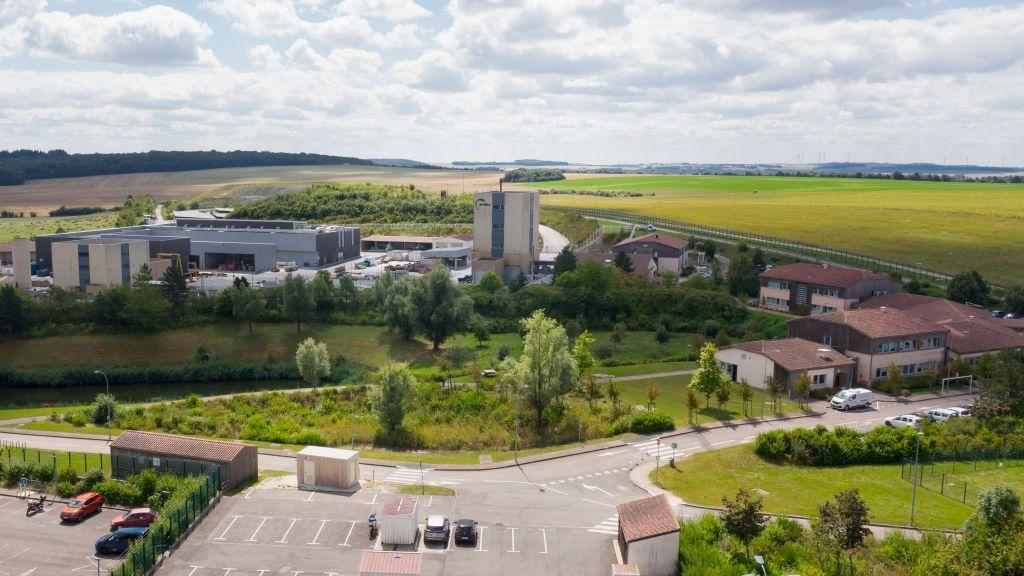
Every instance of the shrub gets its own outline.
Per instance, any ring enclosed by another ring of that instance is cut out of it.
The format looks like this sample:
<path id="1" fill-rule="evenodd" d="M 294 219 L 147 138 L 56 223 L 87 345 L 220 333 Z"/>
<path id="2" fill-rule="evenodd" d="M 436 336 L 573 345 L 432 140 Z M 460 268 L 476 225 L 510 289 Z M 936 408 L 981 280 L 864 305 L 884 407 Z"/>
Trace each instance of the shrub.
<path id="1" fill-rule="evenodd" d="M 85 476 L 79 481 L 75 487 L 78 493 L 94 491 L 97 485 L 105 480 L 105 477 L 103 472 L 99 470 L 91 470 L 85 474 Z"/>
<path id="2" fill-rule="evenodd" d="M 602 360 L 606 360 L 612 357 L 615 353 L 615 346 L 608 342 L 600 342 L 593 346 L 593 355 Z"/>
<path id="3" fill-rule="evenodd" d="M 674 430 L 674 421 L 669 415 L 655 411 L 637 411 L 630 418 L 629 428 L 632 433 L 645 434 Z"/>
<path id="4" fill-rule="evenodd" d="M 76 472 L 70 468 L 65 468 L 60 470 L 57 476 L 57 482 L 65 482 L 73 484 L 78 481 L 78 477 Z"/>
<path id="5" fill-rule="evenodd" d="M 777 461 L 783 460 L 788 453 L 789 449 L 788 436 L 785 430 L 771 430 L 773 431 L 763 432 L 758 434 L 755 441 L 755 453 L 766 460 Z"/>
<path id="6" fill-rule="evenodd" d="M 65 481 L 57 483 L 56 490 L 57 495 L 63 498 L 68 498 L 74 496 L 77 492 L 73 483 Z"/>

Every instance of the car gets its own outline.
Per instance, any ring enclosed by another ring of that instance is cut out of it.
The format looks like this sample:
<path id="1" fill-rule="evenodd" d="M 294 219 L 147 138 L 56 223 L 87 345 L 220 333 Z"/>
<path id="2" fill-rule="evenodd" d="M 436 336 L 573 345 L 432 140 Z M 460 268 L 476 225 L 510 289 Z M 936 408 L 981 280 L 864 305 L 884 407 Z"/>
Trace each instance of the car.
<path id="1" fill-rule="evenodd" d="M 435 541 L 447 543 L 450 535 L 450 523 L 448 518 L 444 515 L 430 515 L 427 519 L 424 532 L 424 542 Z"/>
<path id="2" fill-rule="evenodd" d="M 461 519 L 457 521 L 455 531 L 455 539 L 456 543 L 467 543 L 476 545 L 479 533 L 478 523 L 471 519 Z"/>
<path id="3" fill-rule="evenodd" d="M 93 492 L 87 492 L 77 496 L 62 508 L 60 515 L 61 520 L 70 521 L 81 521 L 90 515 L 101 511 L 104 500 L 101 494 Z"/>
<path id="4" fill-rule="evenodd" d="M 651 224 L 649 224 L 645 227 L 647 231 L 655 231 L 656 229 L 655 225 Z"/>
<path id="5" fill-rule="evenodd" d="M 1013 313 L 1008 313 L 1004 315 L 1003 318 L 1008 319 L 1012 319 L 1016 318 L 1016 315 Z"/>
<path id="6" fill-rule="evenodd" d="M 992 317 L 998 318 L 1002 316 L 1002 312 L 999 310 L 991 310 L 990 312 Z"/>
<path id="7" fill-rule="evenodd" d="M 149 527 L 130 527 L 124 528 L 100 537 L 95 544 L 95 550 L 97 554 L 114 554 L 119 555 L 124 553 L 135 540 L 146 535 L 149 531 Z"/>
<path id="8" fill-rule="evenodd" d="M 959 412 L 944 408 L 936 408 L 925 411 L 925 414 L 936 422 L 944 422 L 952 418 L 956 418 L 960 417 Z"/>
<path id="9" fill-rule="evenodd" d="M 112 520 L 110 530 L 113 532 L 120 528 L 135 527 L 147 527 L 157 519 L 157 515 L 149 508 L 133 508 L 126 514 L 117 516 Z"/>
<path id="10" fill-rule="evenodd" d="M 832 397 L 830 401 L 831 407 L 836 410 L 848 410 L 854 408 L 865 407 L 869 406 L 873 401 L 873 393 L 869 390 L 862 388 L 851 388 L 842 390 Z"/>
<path id="11" fill-rule="evenodd" d="M 912 427 L 916 429 L 920 429 L 924 420 L 921 417 L 914 414 L 906 414 L 898 416 L 890 417 L 885 420 L 885 425 L 896 428 L 901 427 Z"/>
<path id="12" fill-rule="evenodd" d="M 957 417 L 963 418 L 971 416 L 971 406 L 956 406 L 954 407 L 947 408 L 947 410 L 954 412 L 959 416 Z"/>

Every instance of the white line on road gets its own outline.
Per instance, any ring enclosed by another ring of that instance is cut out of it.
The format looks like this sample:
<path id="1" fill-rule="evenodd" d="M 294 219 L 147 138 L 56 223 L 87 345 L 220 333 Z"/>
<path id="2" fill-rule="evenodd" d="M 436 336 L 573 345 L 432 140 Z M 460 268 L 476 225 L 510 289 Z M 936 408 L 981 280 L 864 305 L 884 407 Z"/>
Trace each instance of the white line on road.
<path id="1" fill-rule="evenodd" d="M 230 573 L 231 572 L 235 570 L 235 568 L 224 568 L 224 572 L 223 576 L 228 576 Z"/>
<path id="2" fill-rule="evenodd" d="M 26 548 L 16 553 L 6 559 L 5 562 L 9 561 L 18 556 L 30 550 L 32 548 Z"/>
<path id="3" fill-rule="evenodd" d="M 308 502 L 312 501 L 315 491 L 311 491 L 307 499 L 305 500 Z"/>
<path id="4" fill-rule="evenodd" d="M 289 526 L 281 538 L 276 543 L 287 543 L 287 538 L 290 532 L 296 523 L 298 519 L 292 518 Z"/>
<path id="5" fill-rule="evenodd" d="M 262 528 L 269 518 L 270 517 L 262 517 L 261 521 L 256 528 L 250 538 L 245 541 L 250 542 L 256 542 L 256 537 L 258 533 Z"/>
<path id="6" fill-rule="evenodd" d="M 350 521 L 351 523 L 350 529 L 348 533 L 344 542 L 338 545 L 345 546 L 349 546 L 349 544 L 348 543 L 357 521 Z"/>
<path id="7" fill-rule="evenodd" d="M 519 551 L 515 549 L 515 532 L 517 528 L 507 528 L 507 530 L 511 530 L 511 549 L 506 552 L 508 552 L 512 553 L 519 552 Z"/>
<path id="8" fill-rule="evenodd" d="M 543 554 L 547 554 L 548 552 L 548 547 L 546 537 L 546 529 L 544 528 L 539 528 L 539 529 L 542 533 L 543 542 L 544 548 L 542 552 L 539 553 Z"/>
<path id="9" fill-rule="evenodd" d="M 193 566 L 195 565 L 191 566 L 192 570 L 190 572 L 188 576 L 194 576 L 195 572 L 201 567 L 199 566 Z"/>
<path id="10" fill-rule="evenodd" d="M 596 455 L 596 457 L 603 457 L 610 456 L 629 451 L 624 449 L 622 450 L 616 450 L 614 451 L 601 453 Z"/>
<path id="11" fill-rule="evenodd" d="M 735 440 L 726 440 L 719 442 L 709 444 L 712 446 L 716 446 L 729 443 L 735 442 Z"/>
<path id="12" fill-rule="evenodd" d="M 587 502 L 604 506 L 608 507 L 615 508 L 616 506 L 609 504 L 604 503 L 583 498 L 581 498 L 581 500 Z"/>
<path id="13" fill-rule="evenodd" d="M 224 540 L 227 533 L 240 516 L 233 516 L 231 520 L 220 536 L 214 538 L 214 540 Z"/>
<path id="14" fill-rule="evenodd" d="M 582 486 L 585 489 L 593 490 L 602 492 L 603 493 L 609 497 L 614 497 L 613 495 L 601 488 L 596 486 L 586 485 L 588 484 L 583 483 Z"/>
<path id="15" fill-rule="evenodd" d="M 548 486 L 544 486 L 544 490 L 549 490 L 556 493 L 563 495 L 568 496 L 568 494 L 552 487 Z"/>
<path id="16" fill-rule="evenodd" d="M 22 573 L 18 576 L 28 576 L 35 572 L 37 569 L 37 567 L 34 567 Z"/>
<path id="17" fill-rule="evenodd" d="M 250 499 L 253 489 L 253 487 L 249 487 L 245 492 L 244 500 L 245 499 Z"/>
<path id="18" fill-rule="evenodd" d="M 379 494 L 375 492 L 372 500 L 370 504 L 372 506 L 376 504 L 376 501 Z"/>
<path id="19" fill-rule="evenodd" d="M 317 545 L 319 537 L 324 527 L 329 520 L 321 520 L 321 524 L 316 533 L 313 541 L 308 543 L 308 545 Z"/>
<path id="20" fill-rule="evenodd" d="M 478 545 L 476 551 L 479 552 L 487 552 L 487 550 L 483 548 L 484 544 L 484 540 L 485 526 L 479 526 Z"/>

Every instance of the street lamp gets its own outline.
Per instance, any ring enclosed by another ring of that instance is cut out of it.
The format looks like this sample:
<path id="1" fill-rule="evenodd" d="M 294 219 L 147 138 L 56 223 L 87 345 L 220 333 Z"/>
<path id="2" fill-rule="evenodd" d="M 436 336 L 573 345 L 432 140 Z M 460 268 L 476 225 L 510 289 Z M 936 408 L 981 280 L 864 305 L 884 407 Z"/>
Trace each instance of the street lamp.
<path id="1" fill-rule="evenodd" d="M 95 370 L 93 374 L 99 374 L 103 376 L 105 381 L 106 388 L 107 402 L 107 416 L 108 440 L 108 444 L 111 440 L 112 435 L 111 432 L 112 404 L 109 397 L 110 395 L 109 388 L 109 381 L 106 374 L 99 370 Z"/>
<path id="2" fill-rule="evenodd" d="M 917 443 L 916 441 L 915 458 L 913 480 L 912 503 L 910 521 L 910 525 L 914 526 L 914 517 L 916 502 L 916 493 L 918 477 L 920 442 L 923 432 L 918 431 L 916 434 Z"/>

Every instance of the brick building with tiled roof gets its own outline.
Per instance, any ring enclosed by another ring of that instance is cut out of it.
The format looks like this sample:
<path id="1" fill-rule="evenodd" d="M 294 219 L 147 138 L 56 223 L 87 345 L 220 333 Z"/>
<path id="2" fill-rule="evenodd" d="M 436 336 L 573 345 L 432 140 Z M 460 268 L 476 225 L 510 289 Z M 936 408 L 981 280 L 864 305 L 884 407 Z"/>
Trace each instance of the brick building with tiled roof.
<path id="1" fill-rule="evenodd" d="M 875 295 L 901 292 L 902 286 L 900 282 L 882 274 L 864 270 L 807 263 L 795 263 L 776 267 L 760 274 L 760 304 L 767 308 L 795 313 L 816 314 L 835 312 L 853 307 L 858 303 Z"/>
<path id="2" fill-rule="evenodd" d="M 229 442 L 142 431 L 127 430 L 110 444 L 111 457 L 114 469 L 124 475 L 148 468 L 164 469 L 180 473 L 176 466 L 182 461 L 219 465 L 221 484 L 231 487 L 256 477 L 258 472 L 258 447 L 237 442 Z"/>

